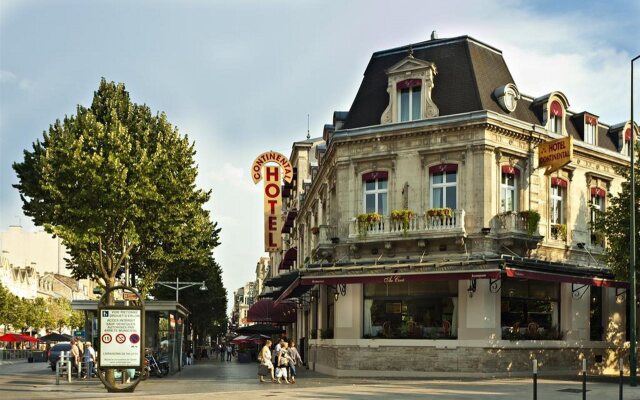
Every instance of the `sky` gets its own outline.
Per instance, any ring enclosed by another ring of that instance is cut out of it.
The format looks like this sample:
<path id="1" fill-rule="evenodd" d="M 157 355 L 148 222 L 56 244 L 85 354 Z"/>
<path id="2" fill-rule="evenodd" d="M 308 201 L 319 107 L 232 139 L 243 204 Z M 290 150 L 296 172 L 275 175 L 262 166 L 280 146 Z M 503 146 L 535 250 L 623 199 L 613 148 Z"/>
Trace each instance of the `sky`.
<path id="1" fill-rule="evenodd" d="M 640 0 L 581 1 L 523 0 L 446 1 L 364 0 L 341 1 L 311 0 L 173 0 L 84 1 L 80 0 L 1 0 L 0 5 L 0 232 L 12 225 L 21 225 L 28 230 L 41 230 L 22 214 L 19 194 L 12 186 L 17 180 L 12 167 L 54 121 L 75 114 L 76 105 L 88 106 L 101 78 L 124 83 L 134 102 L 147 104 L 153 111 L 165 111 L 170 122 L 195 143 L 199 187 L 213 192 L 207 207 L 221 228 L 221 244 L 213 254 L 223 270 L 223 281 L 229 295 L 255 277 L 255 266 L 263 251 L 263 201 L 260 184 L 254 186 L 249 173 L 253 159 L 269 149 L 290 155 L 293 142 L 306 139 L 308 114 L 311 138 L 321 136 L 323 124 L 331 123 L 333 111 L 349 111 L 370 57 L 376 51 L 428 40 L 434 29 L 440 38 L 468 35 L 501 50 L 521 93 L 536 97 L 558 90 L 566 94 L 572 111 L 588 111 L 599 116 L 602 123 L 614 124 L 630 120 L 630 60 L 640 54 Z M 640 93 L 640 60 L 635 63 L 635 94 Z M 640 110 L 640 96 L 635 96 L 636 110 Z"/>

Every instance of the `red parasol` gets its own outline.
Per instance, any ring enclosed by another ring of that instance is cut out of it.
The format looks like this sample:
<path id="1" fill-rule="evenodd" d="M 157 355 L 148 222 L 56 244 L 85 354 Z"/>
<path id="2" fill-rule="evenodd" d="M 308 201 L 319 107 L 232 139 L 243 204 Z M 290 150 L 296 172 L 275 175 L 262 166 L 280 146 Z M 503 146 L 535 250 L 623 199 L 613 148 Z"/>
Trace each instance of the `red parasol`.
<path id="1" fill-rule="evenodd" d="M 33 337 L 26 335 L 14 333 L 7 333 L 1 336 L 0 337 L 0 341 L 9 342 L 19 342 L 28 341 L 33 343 L 39 341 L 34 337 Z"/>

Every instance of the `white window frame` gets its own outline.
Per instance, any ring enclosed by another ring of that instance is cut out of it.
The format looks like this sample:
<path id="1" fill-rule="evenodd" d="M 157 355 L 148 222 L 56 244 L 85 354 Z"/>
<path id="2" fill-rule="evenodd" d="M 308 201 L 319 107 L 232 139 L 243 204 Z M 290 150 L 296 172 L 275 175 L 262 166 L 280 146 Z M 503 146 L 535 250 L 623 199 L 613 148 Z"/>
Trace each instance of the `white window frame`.
<path id="1" fill-rule="evenodd" d="M 557 224 L 565 224 L 565 216 L 566 218 L 564 207 L 565 209 L 565 187 L 558 185 L 552 185 L 550 192 L 550 214 L 549 216 L 550 224 L 556 225 Z M 556 208 L 556 204 L 559 202 L 560 207 Z"/>
<path id="2" fill-rule="evenodd" d="M 422 90 L 422 86 L 413 86 L 413 87 L 397 90 L 397 105 L 398 113 L 397 117 L 399 122 L 404 122 L 422 119 Z M 401 99 L 403 91 L 408 91 L 409 97 L 409 120 L 402 120 L 402 104 Z M 414 119 L 413 116 L 414 106 L 413 101 L 414 89 L 417 88 L 420 92 L 420 101 L 418 105 L 419 110 L 418 114 L 418 118 Z"/>
<path id="3" fill-rule="evenodd" d="M 595 143 L 596 126 L 587 123 L 586 125 L 585 123 L 584 142 L 586 143 L 594 145 Z"/>
<path id="4" fill-rule="evenodd" d="M 518 177 L 516 174 L 512 174 L 503 172 L 501 174 L 501 183 L 500 188 L 501 192 L 500 201 L 500 212 L 518 212 Z M 507 193 L 512 193 L 513 199 L 512 209 L 507 209 L 506 205 Z M 505 176 L 509 176 L 507 175 L 513 176 L 513 186 L 508 184 L 505 180 Z"/>
<path id="5" fill-rule="evenodd" d="M 549 130 L 554 133 L 561 134 L 562 132 L 561 128 L 562 116 L 550 115 L 549 120 Z"/>
<path id="6" fill-rule="evenodd" d="M 624 140 L 624 145 L 623 150 L 624 154 L 628 157 L 631 157 L 632 152 L 631 145 L 631 141 L 629 140 Z"/>
<path id="7" fill-rule="evenodd" d="M 367 194 L 374 194 L 375 209 L 375 213 L 376 212 L 382 215 L 387 215 L 388 211 L 388 206 L 389 202 L 388 193 L 389 184 L 388 178 L 383 179 L 376 179 L 373 181 L 362 181 L 363 193 L 363 212 L 367 213 Z M 387 210 L 380 210 L 380 206 L 378 203 L 378 194 L 384 194 L 387 199 L 386 203 L 387 207 Z M 366 186 L 368 182 L 375 182 L 375 188 L 371 190 L 367 190 Z M 386 188 L 383 189 L 379 188 L 379 183 L 384 180 L 387 183 Z"/>
<path id="8" fill-rule="evenodd" d="M 593 196 L 592 194 L 591 204 L 593 208 L 595 208 L 601 212 L 605 212 L 605 198 L 601 196 Z M 596 211 L 592 209 L 591 216 L 591 222 L 594 222 L 595 220 Z"/>
<path id="9" fill-rule="evenodd" d="M 457 171 L 453 172 L 448 172 L 434 173 L 430 174 L 430 208 L 446 208 L 447 201 L 446 196 L 446 189 L 449 187 L 455 187 L 456 197 L 456 203 L 454 209 L 457 209 L 458 205 L 458 179 L 458 172 Z M 434 198 L 433 191 L 437 188 L 442 188 L 442 200 L 443 202 L 442 207 L 438 206 L 436 207 L 433 202 Z M 446 182 L 445 178 L 447 174 L 455 174 L 455 182 Z M 443 182 L 438 184 L 434 183 L 434 175 L 443 175 Z"/>

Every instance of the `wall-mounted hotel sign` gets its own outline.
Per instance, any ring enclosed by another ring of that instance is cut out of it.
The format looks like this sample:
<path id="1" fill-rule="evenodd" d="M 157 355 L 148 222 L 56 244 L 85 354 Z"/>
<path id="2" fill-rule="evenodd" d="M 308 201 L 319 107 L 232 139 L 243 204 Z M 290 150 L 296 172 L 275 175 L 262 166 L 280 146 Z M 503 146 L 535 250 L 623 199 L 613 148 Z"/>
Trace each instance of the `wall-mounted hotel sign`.
<path id="1" fill-rule="evenodd" d="M 548 174 L 558 170 L 571 162 L 573 152 L 572 137 L 568 136 L 563 138 L 543 143 L 538 147 L 538 167 L 541 168 L 546 167 L 547 169 L 545 173 Z"/>
<path id="2" fill-rule="evenodd" d="M 293 169 L 287 157 L 277 152 L 271 151 L 260 154 L 253 162 L 251 170 L 252 178 L 255 184 L 264 178 L 264 207 L 265 251 L 269 252 L 281 250 L 282 246 L 281 236 L 282 224 L 282 205 L 281 186 L 282 180 L 291 183 L 293 176 Z"/>

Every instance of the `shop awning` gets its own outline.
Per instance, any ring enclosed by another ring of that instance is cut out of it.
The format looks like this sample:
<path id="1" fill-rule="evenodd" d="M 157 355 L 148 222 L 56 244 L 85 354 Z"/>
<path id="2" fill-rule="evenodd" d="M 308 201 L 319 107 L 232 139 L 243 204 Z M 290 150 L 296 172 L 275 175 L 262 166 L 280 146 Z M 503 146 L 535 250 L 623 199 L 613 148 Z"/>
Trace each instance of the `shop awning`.
<path id="1" fill-rule="evenodd" d="M 300 285 L 333 284 L 373 283 L 400 283 L 408 281 L 452 280 L 479 279 L 498 279 L 500 276 L 500 271 L 497 267 L 493 269 L 466 271 L 435 271 L 412 273 L 368 274 L 352 275 L 345 275 L 341 276 L 335 275 L 304 276 L 300 278 Z"/>
<path id="2" fill-rule="evenodd" d="M 247 321 L 250 322 L 276 323 L 283 324 L 288 324 L 296 321 L 297 311 L 295 305 L 290 303 L 281 303 L 276 305 L 273 300 L 263 299 L 253 304 L 249 309 L 247 313 Z"/>
<path id="3" fill-rule="evenodd" d="M 509 267 L 505 267 L 504 270 L 506 276 L 512 278 L 519 278 L 553 282 L 574 283 L 600 287 L 628 287 L 628 282 L 620 281 L 593 276 L 584 276 L 570 275 L 552 272 L 545 272 Z"/>

